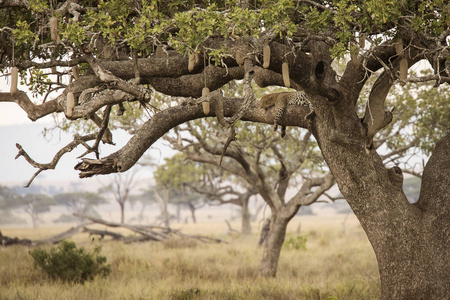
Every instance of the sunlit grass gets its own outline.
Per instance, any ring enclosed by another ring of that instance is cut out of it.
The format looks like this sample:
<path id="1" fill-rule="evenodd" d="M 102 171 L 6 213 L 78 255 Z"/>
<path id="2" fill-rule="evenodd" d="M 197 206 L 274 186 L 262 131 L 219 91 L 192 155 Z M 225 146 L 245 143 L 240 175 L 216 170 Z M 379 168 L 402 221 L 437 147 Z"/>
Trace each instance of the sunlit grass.
<path id="1" fill-rule="evenodd" d="M 105 240 L 100 242 L 91 240 L 87 235 L 77 235 L 72 239 L 89 250 L 100 243 L 103 245 L 101 254 L 106 256 L 111 267 L 111 276 L 104 278 L 100 278 L 82 285 L 50 281 L 43 272 L 33 267 L 33 261 L 28 252 L 29 248 L 19 246 L 4 248 L 0 248 L 0 299 L 337 299 L 377 299 L 379 295 L 379 278 L 374 254 L 366 237 L 356 220 L 349 220 L 346 225 L 346 233 L 342 232 L 342 217 L 323 219 L 315 217 L 303 217 L 292 220 L 287 234 L 295 237 L 299 222 L 301 222 L 300 234 L 307 237 L 306 250 L 283 249 L 276 278 L 265 279 L 258 276 L 258 271 L 262 250 L 256 246 L 258 238 L 257 229 L 258 224 L 254 224 L 254 234 L 248 237 L 230 237 L 225 235 L 226 229 L 225 224 L 207 224 L 183 225 L 183 233 L 209 234 L 228 240 L 229 244 L 205 244 L 199 241 L 187 240 L 168 241 L 161 243 L 151 243 L 126 244 Z M 32 238 L 36 236 L 45 237 L 63 230 L 47 229 L 16 229 L 11 228 L 2 231 L 6 235 Z"/>

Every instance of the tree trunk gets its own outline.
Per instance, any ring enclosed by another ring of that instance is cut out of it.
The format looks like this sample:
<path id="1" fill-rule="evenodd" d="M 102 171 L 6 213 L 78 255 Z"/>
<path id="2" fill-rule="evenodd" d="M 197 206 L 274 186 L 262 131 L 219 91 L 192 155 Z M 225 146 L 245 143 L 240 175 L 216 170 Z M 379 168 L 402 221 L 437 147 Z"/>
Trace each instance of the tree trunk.
<path id="1" fill-rule="evenodd" d="M 190 202 L 188 202 L 188 206 L 191 213 L 191 216 L 194 224 L 198 223 L 196 221 L 195 211 L 196 209 L 194 205 Z"/>
<path id="2" fill-rule="evenodd" d="M 242 200 L 242 224 L 241 233 L 247 235 L 251 234 L 252 230 L 251 225 L 251 215 L 248 208 L 249 200 L 250 197 L 247 198 Z"/>
<path id="3" fill-rule="evenodd" d="M 164 189 L 163 191 L 163 195 L 160 195 L 158 191 L 155 190 L 155 196 L 157 200 L 160 207 L 160 209 L 161 217 L 165 227 L 170 228 L 170 216 L 168 210 L 169 195 L 169 191 L 168 189 Z"/>
<path id="4" fill-rule="evenodd" d="M 180 224 L 181 222 L 181 205 L 179 204 L 177 205 L 176 206 L 176 213 L 177 223 Z"/>
<path id="5" fill-rule="evenodd" d="M 120 209 L 121 215 L 121 224 L 124 224 L 124 213 L 125 215 L 124 208 L 124 204 L 123 202 L 119 202 Z"/>
<path id="6" fill-rule="evenodd" d="M 280 216 L 272 215 L 271 219 L 270 230 L 267 237 L 264 247 L 263 254 L 260 266 L 260 275 L 266 277 L 275 277 L 276 275 L 278 263 L 281 251 L 285 238 L 286 231 L 287 225 L 290 219 L 281 218 Z"/>
<path id="7" fill-rule="evenodd" d="M 449 250 L 450 212 L 450 154 L 450 134 L 438 144 L 424 171 L 421 194 L 417 204 L 409 204 L 402 189 L 403 176 L 400 168 L 396 167 L 387 169 L 375 150 L 367 148 L 364 131 L 354 127 L 361 123 L 341 119 L 342 123 L 330 124 L 337 119 L 330 115 L 324 115 L 322 120 L 318 120 L 313 132 L 319 144 L 325 159 L 337 182 L 341 192 L 349 203 L 371 242 L 377 258 L 381 281 L 381 299 L 447 299 L 450 294 Z"/>

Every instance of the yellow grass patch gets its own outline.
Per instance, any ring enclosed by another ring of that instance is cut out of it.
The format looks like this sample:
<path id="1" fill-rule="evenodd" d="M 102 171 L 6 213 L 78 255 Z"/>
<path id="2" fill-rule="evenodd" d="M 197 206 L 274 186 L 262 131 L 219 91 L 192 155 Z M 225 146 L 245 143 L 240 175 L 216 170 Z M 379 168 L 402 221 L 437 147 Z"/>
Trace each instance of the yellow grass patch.
<path id="1" fill-rule="evenodd" d="M 356 219 L 350 217 L 345 224 L 345 234 L 342 230 L 344 216 L 324 218 L 302 216 L 293 219 L 288 228 L 288 236 L 295 236 L 299 234 L 307 237 L 306 250 L 282 249 L 277 278 L 264 279 L 257 276 L 262 250 L 256 246 L 258 238 L 258 223 L 252 223 L 254 234 L 250 236 L 230 237 L 226 235 L 226 223 L 211 223 L 182 225 L 182 231 L 187 234 L 207 234 L 227 240 L 229 244 L 205 244 L 198 241 L 181 239 L 162 243 L 153 242 L 126 244 L 107 239 L 93 242 L 86 234 L 79 234 L 72 239 L 90 251 L 99 243 L 103 245 L 101 254 L 106 256 L 111 267 L 111 276 L 104 278 L 100 278 L 82 285 L 74 285 L 51 281 L 38 269 L 33 269 L 33 261 L 28 252 L 30 248 L 20 246 L 0 248 L 0 299 L 329 299 L 379 299 L 379 278 L 374 254 L 365 235 Z M 3 234 L 23 238 L 44 238 L 60 232 L 68 228 L 20 229 L 8 228 L 3 230 Z M 239 221 L 232 223 L 233 228 L 239 228 Z M 53 246 L 44 246 L 48 249 Z"/>

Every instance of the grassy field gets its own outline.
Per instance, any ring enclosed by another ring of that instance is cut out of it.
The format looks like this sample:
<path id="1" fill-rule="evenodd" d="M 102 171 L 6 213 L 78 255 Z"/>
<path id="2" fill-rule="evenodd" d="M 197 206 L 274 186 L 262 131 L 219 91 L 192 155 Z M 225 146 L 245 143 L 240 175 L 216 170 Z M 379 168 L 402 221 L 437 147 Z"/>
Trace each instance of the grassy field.
<path id="1" fill-rule="evenodd" d="M 258 268 L 262 250 L 256 246 L 258 238 L 258 224 L 253 224 L 255 234 L 248 237 L 225 235 L 226 225 L 221 223 L 208 223 L 183 225 L 182 229 L 184 233 L 204 234 L 228 240 L 228 244 L 206 244 L 192 240 L 175 240 L 158 243 L 125 244 L 106 240 L 102 241 L 102 254 L 106 256 L 111 267 L 111 276 L 80 284 L 68 284 L 52 281 L 40 270 L 33 267 L 33 261 L 28 252 L 30 248 L 20 246 L 0 248 L 0 299 L 278 299 L 379 299 L 379 279 L 375 256 L 365 235 L 356 219 L 352 218 L 347 219 L 345 234 L 342 229 L 343 216 L 323 218 L 304 216 L 293 218 L 288 229 L 288 237 L 295 237 L 301 221 L 300 235 L 307 237 L 306 250 L 283 249 L 280 260 L 277 278 L 265 279 L 258 276 Z M 37 239 L 47 237 L 60 232 L 67 228 L 24 229 L 8 228 L 2 229 L 3 235 Z M 72 239 L 80 246 L 91 249 L 100 242 L 91 242 L 87 235 L 79 234 Z M 238 229 L 237 222 L 232 225 Z"/>

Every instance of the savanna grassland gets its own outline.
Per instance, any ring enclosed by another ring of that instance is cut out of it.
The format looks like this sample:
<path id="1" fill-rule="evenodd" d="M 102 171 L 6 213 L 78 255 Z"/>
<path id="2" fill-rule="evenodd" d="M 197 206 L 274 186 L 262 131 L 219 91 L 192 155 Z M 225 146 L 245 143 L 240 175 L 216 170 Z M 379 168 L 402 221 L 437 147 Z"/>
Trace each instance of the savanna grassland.
<path id="1" fill-rule="evenodd" d="M 265 279 L 258 276 L 258 266 L 263 251 L 257 247 L 259 223 L 253 224 L 254 235 L 248 236 L 227 235 L 225 223 L 209 223 L 181 225 L 183 233 L 209 235 L 227 240 L 228 244 L 207 244 L 194 240 L 177 239 L 159 243 L 155 242 L 128 244 L 106 240 L 93 242 L 86 234 L 80 234 L 72 238 L 78 245 L 90 250 L 98 244 L 102 245 L 102 254 L 106 256 L 111 267 L 111 275 L 81 284 L 69 284 L 51 280 L 39 269 L 34 268 L 32 258 L 28 253 L 30 248 L 19 246 L 0 248 L 0 299 L 268 299 L 344 299 L 379 299 L 379 279 L 375 256 L 363 231 L 355 218 L 349 218 L 345 224 L 345 234 L 342 223 L 346 216 L 340 216 L 323 218 L 307 216 L 295 217 L 289 225 L 287 239 L 295 239 L 297 235 L 306 236 L 306 251 L 287 247 L 283 249 L 276 278 Z M 20 229 L 14 228 L 3 228 L 3 235 L 35 239 L 47 237 L 67 229 L 64 228 Z M 238 229 L 238 221 L 232 225 Z"/>

